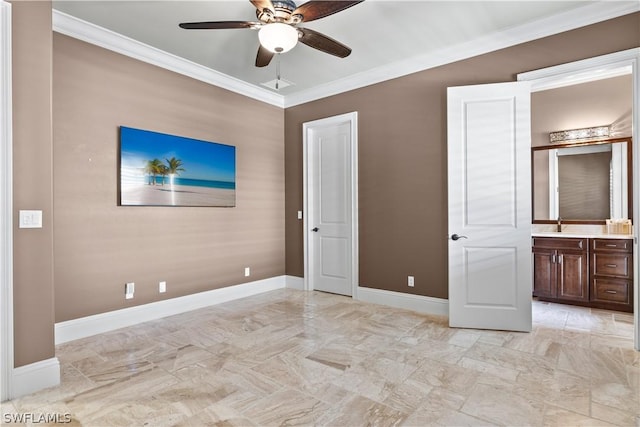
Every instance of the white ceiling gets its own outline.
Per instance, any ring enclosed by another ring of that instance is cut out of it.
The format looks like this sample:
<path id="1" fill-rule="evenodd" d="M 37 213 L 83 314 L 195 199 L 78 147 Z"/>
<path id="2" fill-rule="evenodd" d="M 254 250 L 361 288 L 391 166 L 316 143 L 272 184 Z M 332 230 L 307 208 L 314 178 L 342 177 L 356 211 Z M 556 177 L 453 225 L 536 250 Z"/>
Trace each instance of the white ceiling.
<path id="1" fill-rule="evenodd" d="M 256 68 L 254 63 L 258 45 L 257 31 L 249 29 L 207 30 L 185 30 L 178 27 L 181 22 L 230 20 L 256 21 L 255 8 L 248 0 L 218 1 L 62 1 L 54 0 L 54 30 L 73 35 L 74 31 L 56 28 L 55 14 L 68 20 L 69 16 L 88 22 L 215 71 L 219 77 L 251 87 L 275 102 L 289 105 L 421 70 L 444 63 L 640 10 L 640 2 L 636 1 L 403 1 L 368 0 L 334 15 L 301 25 L 323 33 L 351 47 L 353 51 L 349 57 L 342 59 L 318 51 L 300 43 L 291 51 L 281 55 L 280 62 L 281 77 L 293 85 L 277 90 L 264 88 L 261 84 L 276 78 L 276 58 L 265 68 Z"/>

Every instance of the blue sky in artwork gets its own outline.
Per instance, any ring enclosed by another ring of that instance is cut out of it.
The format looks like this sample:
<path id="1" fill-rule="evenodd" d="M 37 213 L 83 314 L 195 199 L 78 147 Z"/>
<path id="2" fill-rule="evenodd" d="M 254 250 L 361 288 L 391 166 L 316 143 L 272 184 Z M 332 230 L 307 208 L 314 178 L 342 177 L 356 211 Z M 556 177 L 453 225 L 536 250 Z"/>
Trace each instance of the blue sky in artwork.
<path id="1" fill-rule="evenodd" d="M 120 130 L 121 152 L 121 168 L 126 169 L 143 169 L 149 160 L 159 159 L 162 163 L 167 164 L 166 160 L 175 157 L 182 160 L 184 171 L 179 174 L 180 178 L 217 181 L 235 182 L 235 147 L 227 145 L 132 128 L 121 126 Z"/>

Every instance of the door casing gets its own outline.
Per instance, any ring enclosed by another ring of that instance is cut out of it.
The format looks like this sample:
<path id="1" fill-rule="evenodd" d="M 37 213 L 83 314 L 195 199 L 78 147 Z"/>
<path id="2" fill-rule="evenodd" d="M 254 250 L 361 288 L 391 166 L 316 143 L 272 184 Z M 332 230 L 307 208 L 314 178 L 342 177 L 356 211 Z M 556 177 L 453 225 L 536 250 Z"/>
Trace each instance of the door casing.
<path id="1" fill-rule="evenodd" d="M 356 111 L 348 113 L 303 123 L 303 210 L 304 286 L 304 290 L 314 290 L 313 280 L 310 274 L 311 264 L 315 258 L 309 236 L 311 225 L 308 220 L 308 213 L 312 212 L 314 196 L 312 182 L 310 177 L 313 151 L 309 146 L 312 142 L 311 137 L 311 131 L 316 128 L 332 126 L 349 122 L 351 131 L 350 139 L 351 143 L 351 172 L 350 176 L 351 194 L 351 244 L 352 286 L 352 298 L 357 300 L 357 291 L 359 279 L 358 256 L 358 148 L 358 115 Z"/>
<path id="2" fill-rule="evenodd" d="M 0 401 L 4 401 L 12 398 L 12 383 L 14 359 L 13 309 L 13 233 L 12 170 L 12 125 L 11 32 L 11 4 L 0 0 L 0 317 Z"/>
<path id="3" fill-rule="evenodd" d="M 551 67 L 518 74 L 517 81 L 530 81 L 532 85 L 532 92 L 566 86 L 631 73 L 633 82 L 632 131 L 632 137 L 635 144 L 640 143 L 640 48 L 631 49 Z M 638 241 L 640 222 L 640 197 L 633 197 L 633 205 L 634 273 L 634 348 L 640 351 L 640 328 L 639 255 Z M 640 187 L 640 150 L 633 148 L 632 153 L 632 170 L 634 193 L 638 194 Z"/>

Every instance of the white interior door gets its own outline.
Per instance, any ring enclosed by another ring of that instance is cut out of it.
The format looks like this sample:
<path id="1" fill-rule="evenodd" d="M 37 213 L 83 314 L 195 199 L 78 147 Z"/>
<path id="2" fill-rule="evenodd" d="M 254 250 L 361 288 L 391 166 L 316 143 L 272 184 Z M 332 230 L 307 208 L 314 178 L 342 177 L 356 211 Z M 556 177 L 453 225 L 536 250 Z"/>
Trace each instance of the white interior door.
<path id="1" fill-rule="evenodd" d="M 521 82 L 448 88 L 448 183 L 449 241 L 449 321 L 451 327 L 530 331 L 532 326 L 531 311 L 532 282 L 531 263 L 530 110 L 530 84 Z"/>
<path id="2" fill-rule="evenodd" d="M 305 223 L 308 252 L 306 257 L 307 265 L 305 276 L 309 282 L 308 288 L 344 295 L 352 296 L 357 282 L 355 271 L 357 262 L 355 249 L 356 237 L 355 221 L 357 210 L 355 202 L 355 181 L 354 159 L 355 117 L 352 113 L 331 118 L 305 123 L 304 128 L 306 155 L 307 179 L 306 185 L 307 201 L 307 219 Z"/>

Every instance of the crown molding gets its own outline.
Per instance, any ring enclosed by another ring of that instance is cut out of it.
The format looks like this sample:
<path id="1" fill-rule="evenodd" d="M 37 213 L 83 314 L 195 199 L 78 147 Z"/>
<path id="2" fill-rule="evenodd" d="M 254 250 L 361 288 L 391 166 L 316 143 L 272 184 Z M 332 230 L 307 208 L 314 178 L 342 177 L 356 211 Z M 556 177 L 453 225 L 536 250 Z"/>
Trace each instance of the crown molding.
<path id="1" fill-rule="evenodd" d="M 203 66 L 88 22 L 53 9 L 53 30 L 57 32 L 160 67 L 237 93 L 281 108 L 287 108 L 324 98 L 472 57 L 596 23 L 628 14 L 640 11 L 640 3 L 626 2 L 600 1 L 574 10 L 561 13 L 523 25 L 477 38 L 471 41 L 382 66 L 285 96 L 275 93 Z"/>
<path id="2" fill-rule="evenodd" d="M 640 48 L 634 48 L 626 50 L 560 65 L 518 74 L 517 81 L 532 81 L 532 92 L 547 90 L 609 78 L 616 77 L 633 73 L 633 64 L 640 56 Z"/>
<path id="3" fill-rule="evenodd" d="M 112 51 L 198 80 L 281 108 L 284 108 L 284 96 L 269 91 L 172 54 L 112 31 L 53 9 L 53 31 L 81 40 Z"/>
<path id="4" fill-rule="evenodd" d="M 640 3 L 602 1 L 503 31 L 490 34 L 470 41 L 433 52 L 417 55 L 409 59 L 378 67 L 368 71 L 337 80 L 289 95 L 285 97 L 285 108 L 291 107 L 367 86 L 480 55 L 494 51 L 578 28 L 632 13 L 640 11 Z"/>

